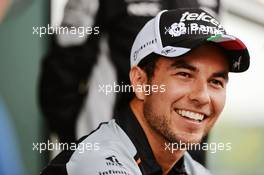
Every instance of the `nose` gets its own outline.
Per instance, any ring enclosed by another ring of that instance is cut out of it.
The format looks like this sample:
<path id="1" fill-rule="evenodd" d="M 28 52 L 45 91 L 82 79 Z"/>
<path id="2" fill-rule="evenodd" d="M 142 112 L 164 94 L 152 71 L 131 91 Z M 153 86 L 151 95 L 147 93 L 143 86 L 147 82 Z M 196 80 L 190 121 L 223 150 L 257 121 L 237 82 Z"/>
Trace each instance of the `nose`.
<path id="1" fill-rule="evenodd" d="M 198 80 L 196 81 L 195 81 L 191 89 L 191 92 L 189 94 L 189 98 L 192 102 L 193 103 L 198 106 L 202 106 L 210 103 L 210 94 L 208 90 L 207 82 L 203 80 Z"/>

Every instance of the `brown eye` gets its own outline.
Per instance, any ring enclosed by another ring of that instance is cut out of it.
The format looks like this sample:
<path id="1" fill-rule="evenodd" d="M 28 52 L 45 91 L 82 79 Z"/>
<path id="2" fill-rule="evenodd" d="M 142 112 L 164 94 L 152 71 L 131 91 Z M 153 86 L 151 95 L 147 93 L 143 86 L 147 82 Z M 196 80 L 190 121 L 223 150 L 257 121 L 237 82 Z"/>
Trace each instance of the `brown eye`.
<path id="1" fill-rule="evenodd" d="M 192 75 L 186 72 L 178 72 L 176 75 L 180 76 L 184 78 L 190 78 L 191 76 Z"/>
<path id="2" fill-rule="evenodd" d="M 223 88 L 224 86 L 223 82 L 219 81 L 221 80 L 214 79 L 210 81 L 212 84 L 214 86 Z"/>

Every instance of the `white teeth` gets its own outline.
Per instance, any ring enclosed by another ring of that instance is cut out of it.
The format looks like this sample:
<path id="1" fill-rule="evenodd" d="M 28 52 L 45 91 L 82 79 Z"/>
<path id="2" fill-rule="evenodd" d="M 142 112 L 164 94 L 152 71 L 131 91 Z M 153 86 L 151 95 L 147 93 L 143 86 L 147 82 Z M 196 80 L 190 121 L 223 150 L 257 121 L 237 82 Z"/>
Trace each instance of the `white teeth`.
<path id="1" fill-rule="evenodd" d="M 181 110 L 177 110 L 177 113 L 182 116 L 185 117 L 190 118 L 195 120 L 199 120 L 199 121 L 203 120 L 204 116 L 203 114 L 193 112 L 189 111 Z"/>

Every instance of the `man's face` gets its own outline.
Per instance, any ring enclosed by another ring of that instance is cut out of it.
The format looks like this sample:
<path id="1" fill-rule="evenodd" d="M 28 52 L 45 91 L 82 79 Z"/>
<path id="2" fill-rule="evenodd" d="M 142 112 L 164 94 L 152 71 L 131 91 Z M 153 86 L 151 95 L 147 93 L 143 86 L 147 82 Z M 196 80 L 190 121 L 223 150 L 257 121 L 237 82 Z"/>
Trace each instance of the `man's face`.
<path id="1" fill-rule="evenodd" d="M 164 138 L 170 142 L 196 143 L 201 141 L 202 137 L 207 134 L 214 124 L 224 107 L 226 96 L 226 86 L 228 78 L 228 63 L 225 56 L 220 49 L 215 46 L 207 44 L 196 49 L 178 59 L 171 59 L 161 58 L 157 61 L 153 77 L 152 78 L 150 84 L 157 85 L 165 85 L 165 92 L 155 92 L 145 98 L 144 105 L 144 114 L 149 126 Z"/>

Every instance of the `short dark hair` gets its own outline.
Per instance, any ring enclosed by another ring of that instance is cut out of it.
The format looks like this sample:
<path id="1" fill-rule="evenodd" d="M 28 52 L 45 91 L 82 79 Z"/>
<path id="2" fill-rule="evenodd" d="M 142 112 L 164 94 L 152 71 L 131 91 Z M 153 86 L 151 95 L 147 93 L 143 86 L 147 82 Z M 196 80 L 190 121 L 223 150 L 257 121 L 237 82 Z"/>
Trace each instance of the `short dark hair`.
<path id="1" fill-rule="evenodd" d="M 151 53 L 151 54 L 145 57 L 138 65 L 139 67 L 145 71 L 147 76 L 148 80 L 149 81 L 153 78 L 154 74 L 157 61 L 159 60 L 161 56 L 157 54 L 153 53 Z"/>

